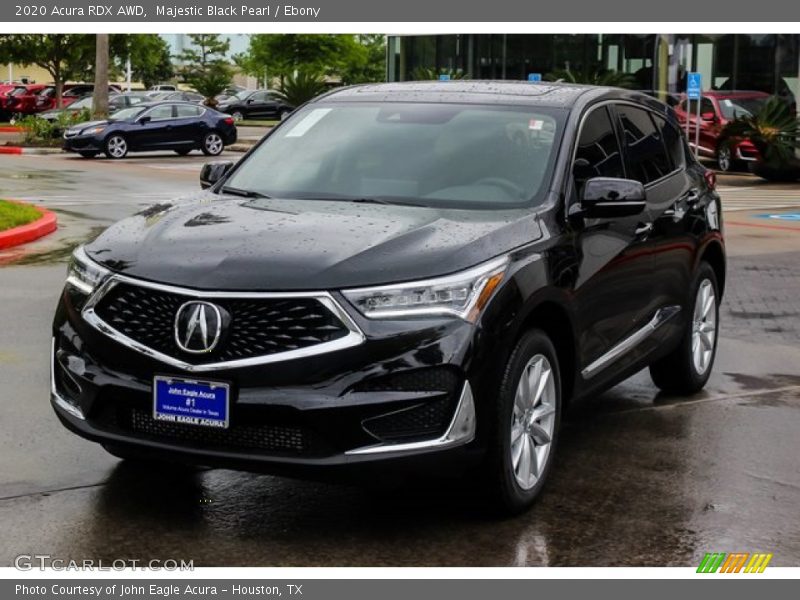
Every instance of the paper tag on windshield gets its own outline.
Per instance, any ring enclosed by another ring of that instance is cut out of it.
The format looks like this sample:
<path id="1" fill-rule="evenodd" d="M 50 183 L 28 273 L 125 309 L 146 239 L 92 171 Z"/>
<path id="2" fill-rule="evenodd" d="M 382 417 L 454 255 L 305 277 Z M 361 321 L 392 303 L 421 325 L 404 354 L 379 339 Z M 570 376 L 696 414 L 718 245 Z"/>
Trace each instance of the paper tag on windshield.
<path id="1" fill-rule="evenodd" d="M 537 130 L 542 130 L 544 122 L 543 120 L 534 119 L 530 119 L 532 120 L 529 120 L 529 129 L 539 131 Z"/>
<path id="2" fill-rule="evenodd" d="M 318 108 L 313 110 L 291 129 L 288 132 L 285 137 L 301 137 L 306 133 L 333 109 L 329 108 Z"/>

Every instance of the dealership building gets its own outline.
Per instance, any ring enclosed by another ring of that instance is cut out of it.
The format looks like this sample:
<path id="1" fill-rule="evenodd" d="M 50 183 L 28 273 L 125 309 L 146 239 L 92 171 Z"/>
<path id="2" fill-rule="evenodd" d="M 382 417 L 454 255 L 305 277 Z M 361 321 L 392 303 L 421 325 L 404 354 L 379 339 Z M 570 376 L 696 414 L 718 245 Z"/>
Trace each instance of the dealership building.
<path id="1" fill-rule="evenodd" d="M 685 90 L 686 72 L 701 72 L 704 90 L 758 90 L 792 99 L 800 93 L 800 35 L 793 34 L 467 34 L 463 35 L 413 35 L 388 37 L 387 74 L 390 81 L 414 80 L 420 69 L 433 69 L 464 73 L 472 79 L 508 79 L 527 80 L 530 74 L 542 74 L 546 79 L 549 72 L 568 70 L 576 73 L 597 70 L 610 70 L 630 73 L 637 89 L 677 93 Z"/>

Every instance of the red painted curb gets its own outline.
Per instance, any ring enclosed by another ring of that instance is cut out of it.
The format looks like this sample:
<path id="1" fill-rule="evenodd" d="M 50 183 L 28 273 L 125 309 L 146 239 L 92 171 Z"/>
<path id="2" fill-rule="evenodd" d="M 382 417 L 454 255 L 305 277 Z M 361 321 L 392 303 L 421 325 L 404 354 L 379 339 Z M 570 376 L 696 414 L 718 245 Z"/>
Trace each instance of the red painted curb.
<path id="1" fill-rule="evenodd" d="M 41 207 L 33 206 L 42 216 L 34 222 L 7 230 L 0 233 L 0 249 L 5 249 L 38 239 L 56 230 L 57 228 L 57 218 L 55 213 Z M 23 203 L 19 201 L 9 200 L 11 202 Z"/>
<path id="2" fill-rule="evenodd" d="M 23 127 L 13 126 L 0 126 L 0 133 L 18 133 L 23 131 Z"/>
<path id="3" fill-rule="evenodd" d="M 0 154 L 23 154 L 23 148 L 18 146 L 0 146 Z"/>

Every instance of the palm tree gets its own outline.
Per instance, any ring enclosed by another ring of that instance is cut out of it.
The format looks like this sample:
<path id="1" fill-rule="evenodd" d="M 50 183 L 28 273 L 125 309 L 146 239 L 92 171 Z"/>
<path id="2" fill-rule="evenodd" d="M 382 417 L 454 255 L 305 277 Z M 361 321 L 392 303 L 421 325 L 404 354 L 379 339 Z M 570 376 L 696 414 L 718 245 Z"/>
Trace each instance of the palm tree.
<path id="1" fill-rule="evenodd" d="M 301 70 L 291 75 L 284 77 L 277 89 L 276 95 L 287 104 L 294 107 L 298 107 L 324 92 L 326 88 L 324 76 L 317 72 Z"/>
<path id="2" fill-rule="evenodd" d="M 759 152 L 766 167 L 779 170 L 791 167 L 795 157 L 795 151 L 800 145 L 798 137 L 800 130 L 800 124 L 787 103 L 777 96 L 771 96 L 756 114 L 741 115 L 726 125 L 721 133 L 723 137 L 744 138 L 750 140 Z"/>

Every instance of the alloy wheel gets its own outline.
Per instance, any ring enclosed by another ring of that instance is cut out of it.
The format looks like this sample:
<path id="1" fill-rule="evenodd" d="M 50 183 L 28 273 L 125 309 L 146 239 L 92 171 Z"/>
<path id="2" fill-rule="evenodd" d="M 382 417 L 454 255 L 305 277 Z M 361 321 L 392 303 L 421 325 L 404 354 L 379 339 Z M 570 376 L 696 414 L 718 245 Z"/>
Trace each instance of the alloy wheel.
<path id="1" fill-rule="evenodd" d="M 692 333 L 692 356 L 694 367 L 697 373 L 701 375 L 705 373 L 711 364 L 715 349 L 715 341 L 717 333 L 716 298 L 712 282 L 705 278 L 699 286 L 694 307 Z"/>
<path id="2" fill-rule="evenodd" d="M 123 137 L 119 136 L 114 136 L 108 140 L 107 147 L 109 154 L 114 158 L 121 158 L 125 156 L 127 152 L 127 142 Z"/>
<path id="3" fill-rule="evenodd" d="M 556 391 L 553 370 L 549 361 L 543 354 L 537 354 L 532 357 L 523 370 L 516 389 L 510 427 L 510 442 L 511 463 L 517 483 L 524 491 L 533 488 L 544 472 L 549 458 L 556 420 Z"/>
<path id="4" fill-rule="evenodd" d="M 232 118 L 237 122 L 243 120 L 243 115 L 240 111 L 236 111 L 232 113 Z"/>
<path id="5" fill-rule="evenodd" d="M 732 156 L 730 147 L 727 145 L 722 145 L 717 151 L 717 165 L 720 171 L 727 172 L 732 169 Z"/>
<path id="6" fill-rule="evenodd" d="M 205 139 L 205 147 L 208 153 L 212 155 L 216 155 L 221 153 L 224 147 L 223 141 L 219 135 L 215 133 L 209 133 Z"/>

